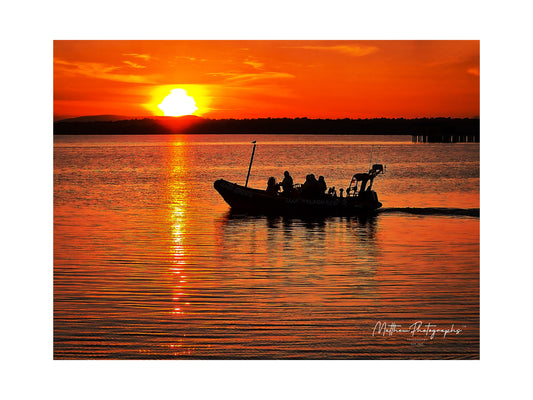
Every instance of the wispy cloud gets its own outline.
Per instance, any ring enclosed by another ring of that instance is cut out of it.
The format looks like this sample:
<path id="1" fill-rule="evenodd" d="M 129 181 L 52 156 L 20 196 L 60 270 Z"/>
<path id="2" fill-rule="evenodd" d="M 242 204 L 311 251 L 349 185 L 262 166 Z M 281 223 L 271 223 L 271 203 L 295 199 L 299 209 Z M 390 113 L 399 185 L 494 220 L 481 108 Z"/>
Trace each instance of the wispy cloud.
<path id="1" fill-rule="evenodd" d="M 147 54 L 129 53 L 125 53 L 122 55 L 127 56 L 129 56 L 139 58 L 147 61 L 151 59 L 152 58 L 151 56 Z"/>
<path id="2" fill-rule="evenodd" d="M 147 67 L 139 64 L 136 64 L 136 63 L 129 61 L 124 61 L 122 62 L 132 67 L 133 68 L 142 69 Z"/>
<path id="3" fill-rule="evenodd" d="M 83 62 L 75 63 L 56 58 L 54 60 L 54 66 L 56 69 L 66 73 L 81 75 L 93 78 L 100 79 L 123 82 L 136 83 L 153 83 L 157 80 L 152 76 L 146 75 L 124 74 L 118 73 L 121 68 L 116 66 L 111 66 L 98 63 Z"/>
<path id="4" fill-rule="evenodd" d="M 226 82 L 248 83 L 263 80 L 282 79 L 286 79 L 295 78 L 295 76 L 291 74 L 282 72 L 274 72 L 250 73 L 228 73 L 223 72 L 219 73 L 211 73 L 208 75 L 215 76 L 219 76 L 224 77 Z"/>
<path id="5" fill-rule="evenodd" d="M 295 47 L 302 49 L 323 51 L 334 52 L 347 55 L 356 57 L 360 57 L 368 55 L 376 52 L 380 49 L 375 46 L 348 45 L 319 46 L 311 45 L 309 46 L 301 46 Z"/>
<path id="6" fill-rule="evenodd" d="M 251 60 L 248 60 L 244 61 L 244 64 L 252 66 L 254 69 L 258 69 L 259 70 L 263 69 L 264 65 L 264 64 L 258 61 Z"/>
<path id="7" fill-rule="evenodd" d="M 467 73 L 477 76 L 480 76 L 480 72 L 479 67 L 473 67 L 468 69 L 467 68 Z"/>
<path id="8" fill-rule="evenodd" d="M 195 57 L 187 56 L 176 56 L 173 58 L 180 60 L 193 61 L 205 61 L 205 59 L 201 59 L 199 60 Z"/>

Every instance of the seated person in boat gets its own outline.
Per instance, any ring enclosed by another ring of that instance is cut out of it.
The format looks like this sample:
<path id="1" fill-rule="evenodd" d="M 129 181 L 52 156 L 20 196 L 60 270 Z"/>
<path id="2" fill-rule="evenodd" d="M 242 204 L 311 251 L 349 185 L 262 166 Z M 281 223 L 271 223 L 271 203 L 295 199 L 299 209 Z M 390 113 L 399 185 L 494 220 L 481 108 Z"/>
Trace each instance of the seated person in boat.
<path id="1" fill-rule="evenodd" d="M 303 197 L 308 198 L 316 198 L 318 195 L 319 190 L 318 186 L 318 182 L 315 177 L 314 174 L 310 174 L 306 176 L 306 180 L 302 186 L 302 190 L 301 192 Z"/>
<path id="2" fill-rule="evenodd" d="M 335 198 L 337 197 L 336 188 L 334 187 L 330 187 L 328 190 L 328 196 Z"/>
<path id="3" fill-rule="evenodd" d="M 284 177 L 280 185 L 283 189 L 283 194 L 287 194 L 286 195 L 290 194 L 293 188 L 293 180 L 288 171 L 285 171 L 284 173 Z"/>
<path id="4" fill-rule="evenodd" d="M 279 189 L 279 185 L 276 183 L 276 179 L 273 177 L 269 177 L 268 181 L 267 182 L 267 188 L 266 190 L 267 194 L 272 195 L 276 195 Z"/>
<path id="5" fill-rule="evenodd" d="M 323 196 L 325 193 L 327 189 L 327 185 L 323 176 L 320 176 L 318 180 L 317 187 L 318 185 L 318 192 L 320 196 Z"/>

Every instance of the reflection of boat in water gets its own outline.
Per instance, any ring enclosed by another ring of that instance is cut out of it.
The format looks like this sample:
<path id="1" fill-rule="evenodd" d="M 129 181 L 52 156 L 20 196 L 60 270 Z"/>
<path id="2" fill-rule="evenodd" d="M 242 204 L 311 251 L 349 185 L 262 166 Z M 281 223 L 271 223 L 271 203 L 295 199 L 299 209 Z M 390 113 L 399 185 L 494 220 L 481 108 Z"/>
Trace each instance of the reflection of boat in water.
<path id="1" fill-rule="evenodd" d="M 272 215 L 359 215 L 373 212 L 382 206 L 378 199 L 377 193 L 372 188 L 374 178 L 383 171 L 383 164 L 374 164 L 368 173 L 362 173 L 353 175 L 350 186 L 346 191 L 346 196 L 337 196 L 336 192 L 332 191 L 311 196 L 303 194 L 300 186 L 296 185 L 290 193 L 270 193 L 264 190 L 250 188 L 220 179 L 214 183 L 214 187 L 231 207 L 233 211 Z"/>

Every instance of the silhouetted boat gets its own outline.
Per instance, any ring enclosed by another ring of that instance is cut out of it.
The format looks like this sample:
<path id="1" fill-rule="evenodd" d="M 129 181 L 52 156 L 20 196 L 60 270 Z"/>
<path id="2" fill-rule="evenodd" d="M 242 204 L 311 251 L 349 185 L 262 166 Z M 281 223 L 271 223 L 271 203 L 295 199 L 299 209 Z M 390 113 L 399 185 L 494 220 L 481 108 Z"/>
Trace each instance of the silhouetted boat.
<path id="1" fill-rule="evenodd" d="M 372 188 L 373 180 L 379 173 L 383 173 L 383 164 L 374 164 L 368 173 L 362 173 L 353 175 L 350 186 L 346 191 L 346 196 L 338 196 L 332 189 L 330 192 L 313 196 L 304 196 L 298 184 L 289 194 L 281 193 L 271 194 L 264 190 L 250 188 L 221 179 L 215 181 L 214 187 L 234 211 L 270 215 L 356 215 L 371 213 L 381 207 L 382 203 L 378 201 L 377 193 Z"/>

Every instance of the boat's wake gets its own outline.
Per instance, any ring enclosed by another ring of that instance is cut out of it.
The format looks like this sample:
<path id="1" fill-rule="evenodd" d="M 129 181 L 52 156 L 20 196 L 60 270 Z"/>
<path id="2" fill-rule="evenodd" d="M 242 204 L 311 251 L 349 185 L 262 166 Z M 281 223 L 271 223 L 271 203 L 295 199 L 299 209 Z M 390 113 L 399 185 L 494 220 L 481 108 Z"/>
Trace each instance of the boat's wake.
<path id="1" fill-rule="evenodd" d="M 480 217 L 480 209 L 478 208 L 462 209 L 464 208 L 416 208 L 407 207 L 403 208 L 383 208 L 376 211 L 380 214 L 397 213 L 403 213 L 419 215 L 430 215 L 459 216 L 463 216 Z"/>

